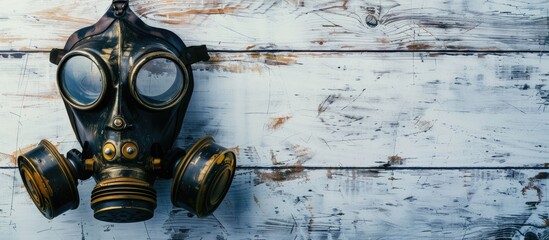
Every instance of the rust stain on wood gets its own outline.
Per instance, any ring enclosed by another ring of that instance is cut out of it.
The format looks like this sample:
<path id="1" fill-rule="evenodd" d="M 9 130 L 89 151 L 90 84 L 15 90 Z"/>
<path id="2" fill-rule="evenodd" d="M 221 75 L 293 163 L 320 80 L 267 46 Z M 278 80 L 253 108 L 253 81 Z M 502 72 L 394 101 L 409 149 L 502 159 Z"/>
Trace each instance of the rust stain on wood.
<path id="1" fill-rule="evenodd" d="M 53 93 L 35 94 L 9 94 L 7 93 L 2 95 L 6 96 L 25 97 L 35 98 L 48 99 L 56 99 L 60 98 L 60 97 L 57 92 L 51 92 Z"/>
<path id="2" fill-rule="evenodd" d="M 265 171 L 256 170 L 255 172 L 258 176 L 260 178 L 256 180 L 256 185 L 262 184 L 262 183 L 271 181 L 272 182 L 280 182 L 298 179 L 306 176 L 306 173 L 300 161 L 297 161 L 294 165 L 289 168 L 285 169 L 275 169 L 269 172 Z"/>
<path id="3" fill-rule="evenodd" d="M 0 42 L 4 42 L 9 43 L 16 41 L 20 41 L 25 40 L 25 38 L 13 37 L 1 37 L 0 40 Z"/>
<path id="4" fill-rule="evenodd" d="M 235 6 L 231 6 L 217 7 L 212 8 L 196 9 L 192 9 L 184 11 L 173 12 L 165 13 L 158 13 L 157 16 L 172 18 L 173 17 L 182 17 L 188 15 L 206 14 L 208 15 L 223 14 L 234 13 L 240 8 L 240 4 Z"/>
<path id="5" fill-rule="evenodd" d="M 284 54 L 262 53 L 250 53 L 250 56 L 255 59 L 259 60 L 264 63 L 268 65 L 278 66 L 281 65 L 288 65 L 297 64 L 297 59 L 296 61 L 297 56 L 294 54 Z"/>
<path id="6" fill-rule="evenodd" d="M 268 127 L 271 129 L 275 130 L 282 126 L 285 123 L 293 117 L 288 115 L 286 116 L 285 116 L 274 118 L 272 120 Z"/>
<path id="7" fill-rule="evenodd" d="M 473 49 L 474 48 L 470 46 L 458 45 L 449 45 L 444 49 L 449 50 L 462 50 L 464 51 L 469 49 Z"/>
<path id="8" fill-rule="evenodd" d="M 241 64 L 239 65 L 226 65 L 220 66 L 223 71 L 235 73 L 240 73 L 249 71 L 251 72 L 262 73 L 264 69 L 262 66 L 252 65 Z"/>
<path id="9" fill-rule="evenodd" d="M 240 150 L 239 146 L 235 146 L 237 147 L 229 148 L 229 150 L 232 150 L 236 155 L 237 156 L 241 155 L 240 154 Z"/>
<path id="10" fill-rule="evenodd" d="M 280 182 L 298 179 L 300 178 L 307 177 L 307 173 L 304 169 L 303 164 L 304 163 L 311 159 L 310 152 L 309 148 L 295 144 L 290 147 L 293 152 L 296 160 L 294 164 L 288 165 L 281 163 L 277 163 L 276 156 L 272 150 L 271 153 L 272 160 L 274 165 L 283 165 L 288 167 L 285 169 L 275 169 L 271 171 L 264 171 L 256 170 L 255 172 L 259 178 L 255 181 L 256 185 L 266 182 Z"/>
<path id="11" fill-rule="evenodd" d="M 378 42 L 384 44 L 390 44 L 391 42 L 389 39 L 385 38 L 379 38 L 375 40 Z"/>
<path id="12" fill-rule="evenodd" d="M 205 70 L 215 70 L 234 73 L 251 72 L 262 73 L 265 67 L 260 64 L 256 63 L 251 63 L 244 60 L 246 58 L 241 54 L 237 54 L 231 57 L 233 58 L 228 58 L 223 55 L 218 54 L 210 55 L 210 59 L 207 64 L 209 64 L 205 68 Z"/>
<path id="13" fill-rule="evenodd" d="M 189 17 L 200 15 L 214 15 L 231 14 L 237 12 L 241 8 L 239 4 L 234 6 L 230 6 L 214 7 L 199 9 L 191 9 L 182 11 L 174 9 L 163 10 L 162 12 L 158 12 L 158 10 L 152 10 L 146 7 L 137 8 L 135 11 L 138 15 L 151 18 L 163 23 L 168 24 L 174 24 L 189 23 L 191 19 Z"/>
<path id="14" fill-rule="evenodd" d="M 236 54 L 228 56 L 221 54 L 212 54 L 208 63 L 210 67 L 206 67 L 206 70 L 217 70 L 236 73 L 246 72 L 250 71 L 251 72 L 262 73 L 266 68 L 266 66 L 285 66 L 295 64 L 299 64 L 297 61 L 297 55 L 293 54 L 284 54 L 262 53 L 250 53 L 248 54 Z"/>
<path id="15" fill-rule="evenodd" d="M 92 19 L 78 18 L 78 17 L 67 14 L 67 9 L 71 9 L 75 7 L 74 6 L 70 6 L 64 5 L 65 6 L 60 6 L 36 12 L 37 13 L 33 14 L 37 19 L 46 20 L 52 20 L 58 22 L 65 22 L 80 23 L 88 25 L 90 25 L 96 22 L 97 21 L 96 19 Z"/>
<path id="16" fill-rule="evenodd" d="M 356 180 L 359 178 L 378 178 L 382 175 L 380 175 L 380 171 L 376 170 L 366 169 L 362 169 L 358 170 L 352 170 L 350 175 L 352 180 Z"/>
<path id="17" fill-rule="evenodd" d="M 8 160 L 11 163 L 15 165 L 16 165 L 16 154 L 9 154 L 0 152 L 0 158 L 4 160 Z"/>
<path id="18" fill-rule="evenodd" d="M 322 46 L 327 41 L 323 40 L 314 40 L 316 41 L 311 41 L 311 43 L 317 44 Z"/>
<path id="19" fill-rule="evenodd" d="M 296 165 L 300 165 L 300 167 L 302 163 L 306 162 L 312 158 L 309 154 L 310 153 L 310 149 L 306 147 L 303 147 L 297 144 L 293 144 L 295 145 L 292 145 L 292 149 L 295 154 L 295 156 L 297 160 L 295 164 Z"/>
<path id="20" fill-rule="evenodd" d="M 13 164 L 13 165 L 17 165 L 17 156 L 21 155 L 23 153 L 27 152 L 32 149 L 36 146 L 36 144 L 32 144 L 18 149 L 10 154 L 8 153 L 4 153 L 0 152 L 0 155 L 2 159 L 9 159 L 9 162 Z M 59 144 L 55 145 L 56 147 L 60 144 L 58 143 Z"/>
<path id="21" fill-rule="evenodd" d="M 409 50 L 426 50 L 432 48 L 432 46 L 427 44 L 411 44 L 406 46 L 406 48 Z"/>
<path id="22" fill-rule="evenodd" d="M 20 148 L 12 153 L 13 159 L 13 164 L 17 166 L 16 157 L 31 150 L 36 147 L 36 144 L 33 144 Z M 58 143 L 53 146 L 57 148 L 59 145 L 59 143 Z"/>
<path id="23" fill-rule="evenodd" d="M 388 164 L 393 165 L 402 165 L 404 162 L 406 160 L 401 157 L 397 155 L 392 155 L 394 156 L 389 156 L 388 159 Z"/>

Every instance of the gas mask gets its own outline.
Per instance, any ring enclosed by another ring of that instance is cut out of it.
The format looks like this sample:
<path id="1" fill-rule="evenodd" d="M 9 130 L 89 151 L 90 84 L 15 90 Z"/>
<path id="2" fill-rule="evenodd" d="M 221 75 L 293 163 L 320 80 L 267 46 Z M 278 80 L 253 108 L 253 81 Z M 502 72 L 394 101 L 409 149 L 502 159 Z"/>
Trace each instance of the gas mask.
<path id="1" fill-rule="evenodd" d="M 77 31 L 71 35 L 63 49 L 53 49 L 50 54 L 50 61 L 58 65 L 57 84 L 65 105 L 71 124 L 82 150 L 71 149 L 64 157 L 48 140 L 43 140 L 33 149 L 17 157 L 22 180 L 33 202 L 46 218 L 50 219 L 79 206 L 78 179 L 84 180 L 93 176 L 97 184 L 91 194 L 91 205 L 96 219 L 109 222 L 137 222 L 152 218 L 156 207 L 156 192 L 153 185 L 156 178 L 173 178 L 171 190 L 171 201 L 177 207 L 181 207 L 200 217 L 209 215 L 219 206 L 226 194 L 234 176 L 236 157 L 233 152 L 219 145 L 210 137 L 206 136 L 187 148 L 173 147 L 180 130 L 193 90 L 193 77 L 191 64 L 210 59 L 205 46 L 186 47 L 177 35 L 167 30 L 147 26 L 128 6 L 128 1 L 114 0 L 106 14 L 95 24 Z"/>

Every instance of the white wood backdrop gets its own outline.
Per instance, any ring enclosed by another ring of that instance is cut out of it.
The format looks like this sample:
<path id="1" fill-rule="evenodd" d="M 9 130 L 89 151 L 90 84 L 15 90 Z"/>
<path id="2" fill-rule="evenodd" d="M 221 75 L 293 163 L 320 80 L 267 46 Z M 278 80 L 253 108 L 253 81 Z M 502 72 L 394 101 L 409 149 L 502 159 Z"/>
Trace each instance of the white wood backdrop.
<path id="1" fill-rule="evenodd" d="M 228 196 L 213 216 L 203 219 L 189 216 L 186 211 L 172 207 L 169 201 L 169 181 L 158 181 L 159 205 L 152 220 L 134 224 L 110 224 L 94 220 L 89 202 L 93 179 L 79 184 L 82 206 L 51 221 L 44 219 L 33 205 L 23 187 L 15 165 L 15 157 L 45 138 L 57 145 L 62 153 L 78 147 L 55 84 L 56 66 L 48 62 L 48 49 L 62 47 L 71 33 L 98 20 L 111 1 L 53 1 L 7 0 L 0 11 L 0 192 L 0 238 L 13 239 L 57 238 L 78 239 L 225 239 L 373 239 L 382 238 L 443 239 L 549 239 L 548 169 L 549 165 L 549 85 L 549 1 L 404 1 L 337 0 L 235 1 L 131 1 L 130 7 L 148 24 L 173 30 L 189 45 L 206 44 L 212 51 L 211 61 L 194 65 L 195 91 L 178 142 L 184 146 L 208 133 L 220 143 L 238 151 L 238 172 Z"/>

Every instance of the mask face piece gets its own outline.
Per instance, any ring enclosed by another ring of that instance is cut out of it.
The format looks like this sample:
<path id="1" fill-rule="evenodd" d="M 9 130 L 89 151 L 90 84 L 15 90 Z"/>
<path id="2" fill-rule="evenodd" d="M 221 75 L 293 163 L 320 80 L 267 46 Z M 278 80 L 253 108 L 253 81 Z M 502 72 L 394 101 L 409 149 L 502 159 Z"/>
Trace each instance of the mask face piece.
<path id="1" fill-rule="evenodd" d="M 44 140 L 34 149 L 18 157 L 20 173 L 32 200 L 43 214 L 50 219 L 78 206 L 77 180 L 93 176 L 97 183 L 92 192 L 91 205 L 96 219 L 111 222 L 133 222 L 151 219 L 156 207 L 156 192 L 152 185 L 157 177 L 169 178 L 175 175 L 172 190 L 172 201 L 175 206 L 183 207 L 199 216 L 205 216 L 214 211 L 221 202 L 229 189 L 234 173 L 236 158 L 234 153 L 216 144 L 212 138 L 205 137 L 192 146 L 187 154 L 185 150 L 172 146 L 180 130 L 193 88 L 192 63 L 209 59 L 205 46 L 188 47 L 172 32 L 146 25 L 129 9 L 127 1 L 115 0 L 105 15 L 94 25 L 75 32 L 68 40 L 64 49 L 52 49 L 49 61 L 58 65 L 57 84 L 65 104 L 72 127 L 82 148 L 81 152 L 74 149 L 68 152 L 66 158 L 59 154 L 52 144 Z"/>

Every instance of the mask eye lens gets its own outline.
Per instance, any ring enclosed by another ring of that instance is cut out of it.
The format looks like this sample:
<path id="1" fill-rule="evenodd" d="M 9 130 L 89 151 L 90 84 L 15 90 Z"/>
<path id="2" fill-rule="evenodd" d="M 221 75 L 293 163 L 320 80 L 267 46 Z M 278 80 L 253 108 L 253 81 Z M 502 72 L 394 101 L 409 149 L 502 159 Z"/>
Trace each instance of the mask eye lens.
<path id="1" fill-rule="evenodd" d="M 97 65 L 93 61 L 86 57 L 77 55 L 72 57 L 65 62 L 61 71 L 60 78 L 61 87 L 63 91 L 69 99 L 78 105 L 87 106 L 97 102 L 102 92 L 104 79 Z"/>
<path id="2" fill-rule="evenodd" d="M 180 67 L 173 60 L 166 58 L 153 58 L 141 66 L 135 80 L 135 89 L 140 99 L 148 105 L 155 106 L 163 106 L 168 104 L 179 96 L 183 89 L 184 76 Z"/>

